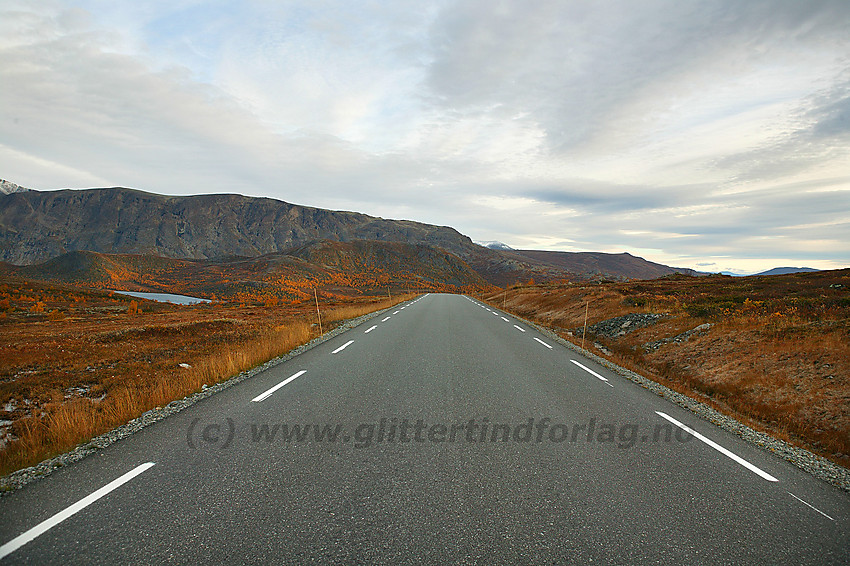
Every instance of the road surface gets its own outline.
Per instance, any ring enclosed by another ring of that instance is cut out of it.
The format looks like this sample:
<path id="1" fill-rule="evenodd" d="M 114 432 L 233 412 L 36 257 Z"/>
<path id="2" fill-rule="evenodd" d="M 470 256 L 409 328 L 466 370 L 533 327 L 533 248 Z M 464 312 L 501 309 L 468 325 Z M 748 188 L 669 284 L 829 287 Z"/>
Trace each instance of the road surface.
<path id="1" fill-rule="evenodd" d="M 576 563 L 850 564 L 850 496 L 765 451 L 750 445 L 568 349 L 511 316 L 463 296 L 431 294 L 405 304 L 197 404 L 48 477 L 0 499 L 0 564 L 321 563 L 541 564 Z"/>

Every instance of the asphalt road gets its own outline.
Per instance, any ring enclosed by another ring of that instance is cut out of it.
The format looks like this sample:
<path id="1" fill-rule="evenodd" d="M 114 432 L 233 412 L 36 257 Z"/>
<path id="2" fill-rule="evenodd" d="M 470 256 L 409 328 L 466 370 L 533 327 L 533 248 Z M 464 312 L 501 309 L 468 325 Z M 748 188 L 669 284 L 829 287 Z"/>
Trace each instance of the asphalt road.
<path id="1" fill-rule="evenodd" d="M 0 500 L 0 564 L 323 563 L 541 564 L 549 563 L 850 564 L 850 496 L 572 352 L 510 316 L 462 296 L 427 295 L 341 334 L 309 351 L 222 392 Z"/>

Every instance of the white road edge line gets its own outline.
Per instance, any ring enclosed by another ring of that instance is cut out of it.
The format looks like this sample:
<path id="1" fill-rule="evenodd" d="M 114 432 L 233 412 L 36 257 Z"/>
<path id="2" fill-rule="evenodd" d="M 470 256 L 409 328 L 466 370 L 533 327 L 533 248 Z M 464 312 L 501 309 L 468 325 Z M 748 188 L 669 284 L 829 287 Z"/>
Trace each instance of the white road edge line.
<path id="1" fill-rule="evenodd" d="M 381 320 L 381 322 L 385 322 L 391 318 L 392 317 L 388 316 L 387 317 Z"/>
<path id="2" fill-rule="evenodd" d="M 579 362 L 575 360 L 569 360 L 573 363 L 592 375 L 601 380 L 610 386 L 613 387 L 613 386 L 608 379 L 592 370 L 588 368 Z"/>
<path id="3" fill-rule="evenodd" d="M 264 400 L 270 396 L 276 391 L 295 379 L 306 373 L 306 370 L 302 370 L 284 380 L 251 400 L 251 402 L 260 402 Z"/>
<path id="4" fill-rule="evenodd" d="M 516 329 L 522 332 L 526 332 L 526 330 L 521 327 L 517 325 L 513 325 Z"/>
<path id="5" fill-rule="evenodd" d="M 346 348 L 354 342 L 354 340 L 350 340 L 343 345 L 333 351 L 332 350 L 332 354 L 335 354 L 340 352 Z"/>
<path id="6" fill-rule="evenodd" d="M 372 326 L 364 332 L 364 334 L 368 334 L 370 332 L 376 329 L 377 327 L 377 325 L 374 325 Z"/>
<path id="7" fill-rule="evenodd" d="M 709 446 L 720 452 L 764 479 L 773 482 L 778 482 L 778 479 L 721 446 L 670 416 L 660 411 L 655 411 L 658 415 L 684 430 Z"/>
<path id="8" fill-rule="evenodd" d="M 534 341 L 535 340 L 547 347 L 547 348 L 552 349 L 552 346 L 546 343 L 540 339 L 536 337 L 534 337 Z"/>
<path id="9" fill-rule="evenodd" d="M 0 560 L 19 548 L 75 514 L 99 499 L 126 483 L 155 465 L 155 462 L 148 462 L 140 465 L 63 510 L 42 522 L 0 547 Z"/>
<path id="10" fill-rule="evenodd" d="M 822 515 L 830 520 L 834 521 L 834 519 L 828 515 L 790 492 L 788 492 L 789 494 L 790 495 L 805 505 L 809 507 Z"/>

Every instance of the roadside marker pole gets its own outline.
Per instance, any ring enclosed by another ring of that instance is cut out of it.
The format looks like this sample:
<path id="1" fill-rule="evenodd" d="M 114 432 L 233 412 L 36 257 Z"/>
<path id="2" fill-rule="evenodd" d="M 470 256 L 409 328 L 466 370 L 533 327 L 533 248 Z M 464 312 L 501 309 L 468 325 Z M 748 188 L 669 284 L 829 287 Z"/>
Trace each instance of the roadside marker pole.
<path id="1" fill-rule="evenodd" d="M 314 295 L 316 304 L 318 321 L 320 329 L 320 336 L 323 335 L 321 320 L 321 318 L 317 294 L 317 290 L 318 289 L 314 288 Z"/>
<path id="2" fill-rule="evenodd" d="M 586 310 L 584 323 L 584 327 L 582 337 L 582 343 L 581 348 L 584 349 L 585 339 L 587 327 L 587 320 L 588 316 L 589 302 L 587 302 L 586 305 Z"/>

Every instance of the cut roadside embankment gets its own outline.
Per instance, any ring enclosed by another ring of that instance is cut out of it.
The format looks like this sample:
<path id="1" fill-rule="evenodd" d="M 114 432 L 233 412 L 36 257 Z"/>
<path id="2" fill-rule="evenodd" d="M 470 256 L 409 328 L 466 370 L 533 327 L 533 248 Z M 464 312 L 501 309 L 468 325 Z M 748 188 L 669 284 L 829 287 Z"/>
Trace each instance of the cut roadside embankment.
<path id="1" fill-rule="evenodd" d="M 103 315 L 102 310 L 92 309 L 91 321 L 83 317 L 47 323 L 8 325 L 3 330 L 11 339 L 3 358 L 10 381 L 4 383 L 6 412 L 20 415 L 12 424 L 13 437 L 0 452 L 0 474 L 11 474 L 0 479 L 0 491 L 9 490 L 78 459 L 199 400 L 297 354 L 409 298 L 411 294 L 387 299 L 375 299 L 321 309 L 321 322 L 324 332 L 320 334 L 315 310 L 217 305 L 196 307 L 148 306 L 149 312 L 138 315 Z M 47 348 L 40 357 L 36 343 Z"/>

